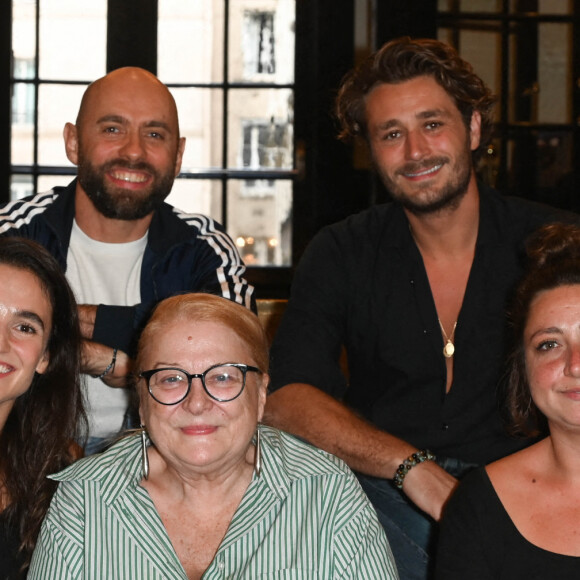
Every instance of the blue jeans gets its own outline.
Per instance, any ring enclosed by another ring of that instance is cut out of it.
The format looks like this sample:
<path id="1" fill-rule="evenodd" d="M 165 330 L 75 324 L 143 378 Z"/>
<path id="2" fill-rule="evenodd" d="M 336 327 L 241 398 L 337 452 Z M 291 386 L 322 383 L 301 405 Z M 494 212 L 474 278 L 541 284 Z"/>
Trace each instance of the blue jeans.
<path id="1" fill-rule="evenodd" d="M 428 580 L 432 575 L 436 543 L 437 526 L 433 519 L 415 506 L 411 501 L 388 480 L 357 474 L 360 483 L 377 512 L 378 518 L 386 532 L 398 569 L 400 580 Z M 477 465 L 450 458 L 438 458 L 437 463 L 450 474 L 459 478 Z"/>
<path id="2" fill-rule="evenodd" d="M 84 447 L 85 456 L 87 456 L 102 452 L 115 442 L 125 431 L 139 427 L 139 422 L 138 411 L 131 406 L 130 406 L 126 412 L 123 421 L 122 427 L 118 434 L 107 438 L 91 436 L 87 438 Z"/>
<path id="3" fill-rule="evenodd" d="M 111 444 L 111 440 L 109 438 L 93 437 L 88 437 L 85 444 L 84 449 L 85 456 L 87 456 L 102 452 Z"/>

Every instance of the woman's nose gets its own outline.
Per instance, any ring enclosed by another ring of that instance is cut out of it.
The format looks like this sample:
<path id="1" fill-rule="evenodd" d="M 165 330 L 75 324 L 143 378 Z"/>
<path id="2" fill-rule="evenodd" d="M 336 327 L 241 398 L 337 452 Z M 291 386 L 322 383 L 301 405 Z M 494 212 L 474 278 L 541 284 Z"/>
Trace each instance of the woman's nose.
<path id="1" fill-rule="evenodd" d="M 204 411 L 213 405 L 213 401 L 209 395 L 208 395 L 203 386 L 200 378 L 197 377 L 192 379 L 190 390 L 187 396 L 183 402 L 183 406 L 192 413 L 197 414 Z"/>
<path id="2" fill-rule="evenodd" d="M 578 343 L 571 345 L 566 363 L 566 369 L 568 375 L 576 377 L 580 377 L 580 340 Z"/>

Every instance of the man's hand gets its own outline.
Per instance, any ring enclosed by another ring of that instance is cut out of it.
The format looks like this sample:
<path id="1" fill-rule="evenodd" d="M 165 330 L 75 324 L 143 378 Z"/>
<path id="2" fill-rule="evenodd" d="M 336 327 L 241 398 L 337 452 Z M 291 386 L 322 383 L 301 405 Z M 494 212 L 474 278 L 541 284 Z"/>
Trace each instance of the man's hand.
<path id="1" fill-rule="evenodd" d="M 434 520 L 439 521 L 446 503 L 452 494 L 458 484 L 458 480 L 452 476 L 432 461 L 424 461 L 411 469 L 405 476 L 402 490 L 412 502 L 425 512 L 431 516 Z"/>
<path id="2" fill-rule="evenodd" d="M 311 385 L 297 383 L 285 386 L 268 396 L 263 422 L 302 437 L 319 447 L 336 455 L 345 461 L 353 470 L 379 478 L 392 479 L 398 466 L 417 449 L 408 443 L 374 426 L 354 413 L 339 401 Z M 402 490 L 412 502 L 436 520 L 440 519 L 444 506 L 457 484 L 457 480 L 432 461 L 425 461 L 411 469 L 406 475 Z"/>
<path id="3" fill-rule="evenodd" d="M 97 310 L 97 305 L 77 305 L 78 312 L 80 325 L 82 337 L 89 340 L 92 340 Z"/>
<path id="4" fill-rule="evenodd" d="M 113 348 L 88 340 L 84 340 L 82 348 L 82 372 L 90 375 L 97 376 L 103 373 L 111 362 L 113 357 Z M 132 361 L 125 352 L 118 350 L 114 366 L 102 379 L 108 386 L 116 388 L 123 388 L 127 387 L 127 379 L 132 370 Z"/>

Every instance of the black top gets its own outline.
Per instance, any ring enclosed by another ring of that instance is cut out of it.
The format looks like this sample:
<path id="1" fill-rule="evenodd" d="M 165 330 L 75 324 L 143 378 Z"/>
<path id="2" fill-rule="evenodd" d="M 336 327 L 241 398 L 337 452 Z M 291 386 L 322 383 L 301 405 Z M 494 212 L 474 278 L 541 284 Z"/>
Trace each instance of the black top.
<path id="1" fill-rule="evenodd" d="M 5 517 L 0 513 L 0 580 L 23 580 L 27 575 L 19 573 L 22 562 L 18 556 L 19 538 L 17 532 L 7 524 Z"/>
<path id="2" fill-rule="evenodd" d="M 499 499 L 484 468 L 479 468 L 466 476 L 450 500 L 440 527 L 440 536 L 436 576 L 436 580 L 567 580 L 580 578 L 580 558 L 562 555 L 544 550 L 530 543 L 519 533 Z"/>
<path id="3" fill-rule="evenodd" d="M 497 409 L 496 390 L 507 348 L 506 300 L 521 273 L 524 254 L 524 239 L 541 224 L 553 220 L 554 209 L 517 198 L 507 198 L 488 188 L 480 187 L 480 222 L 475 255 L 455 333 L 454 383 L 446 396 L 446 367 L 442 352 L 443 340 L 431 291 L 421 255 L 411 235 L 405 213 L 398 204 L 379 205 L 322 230 L 309 245 L 296 271 L 290 301 L 272 348 L 272 390 L 295 382 L 311 384 L 344 401 L 377 426 L 421 448 L 472 463 L 483 464 L 517 450 L 523 443 L 505 437 Z M 337 363 L 342 343 L 347 348 L 350 383 L 349 389 Z"/>

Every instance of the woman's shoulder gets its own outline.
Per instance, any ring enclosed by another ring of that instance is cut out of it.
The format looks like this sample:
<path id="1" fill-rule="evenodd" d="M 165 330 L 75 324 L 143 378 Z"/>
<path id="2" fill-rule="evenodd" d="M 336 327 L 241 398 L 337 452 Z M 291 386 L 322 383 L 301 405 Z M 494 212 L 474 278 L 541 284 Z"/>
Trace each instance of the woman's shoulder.
<path id="1" fill-rule="evenodd" d="M 129 476 L 134 476 L 136 466 L 140 461 L 140 438 L 134 434 L 130 434 L 116 442 L 104 452 L 82 458 L 60 472 L 54 474 L 49 477 L 60 482 L 87 480 L 102 480 L 113 474 L 125 474 Z"/>
<path id="2" fill-rule="evenodd" d="M 515 453 L 511 454 L 488 465 L 485 469 L 491 484 L 498 494 L 501 497 L 510 493 L 520 494 L 522 484 L 529 481 L 538 476 L 542 470 L 543 466 L 548 465 L 548 458 L 546 454 L 546 450 L 548 445 L 548 439 L 544 439 Z"/>
<path id="3" fill-rule="evenodd" d="M 260 431 L 266 453 L 277 468 L 285 473 L 290 479 L 297 479 L 327 475 L 341 475 L 354 476 L 346 464 L 339 458 L 323 450 L 312 445 L 306 441 L 288 433 L 271 427 L 261 426 Z"/>
<path id="4" fill-rule="evenodd" d="M 276 495 L 287 498 L 292 497 L 301 503 L 307 497 L 315 503 L 319 501 L 325 510 L 332 512 L 335 519 L 346 525 L 358 516 L 365 519 L 377 517 L 355 475 L 341 459 L 287 433 L 267 427 L 259 427 L 264 446 L 261 477 L 264 483 Z"/>

